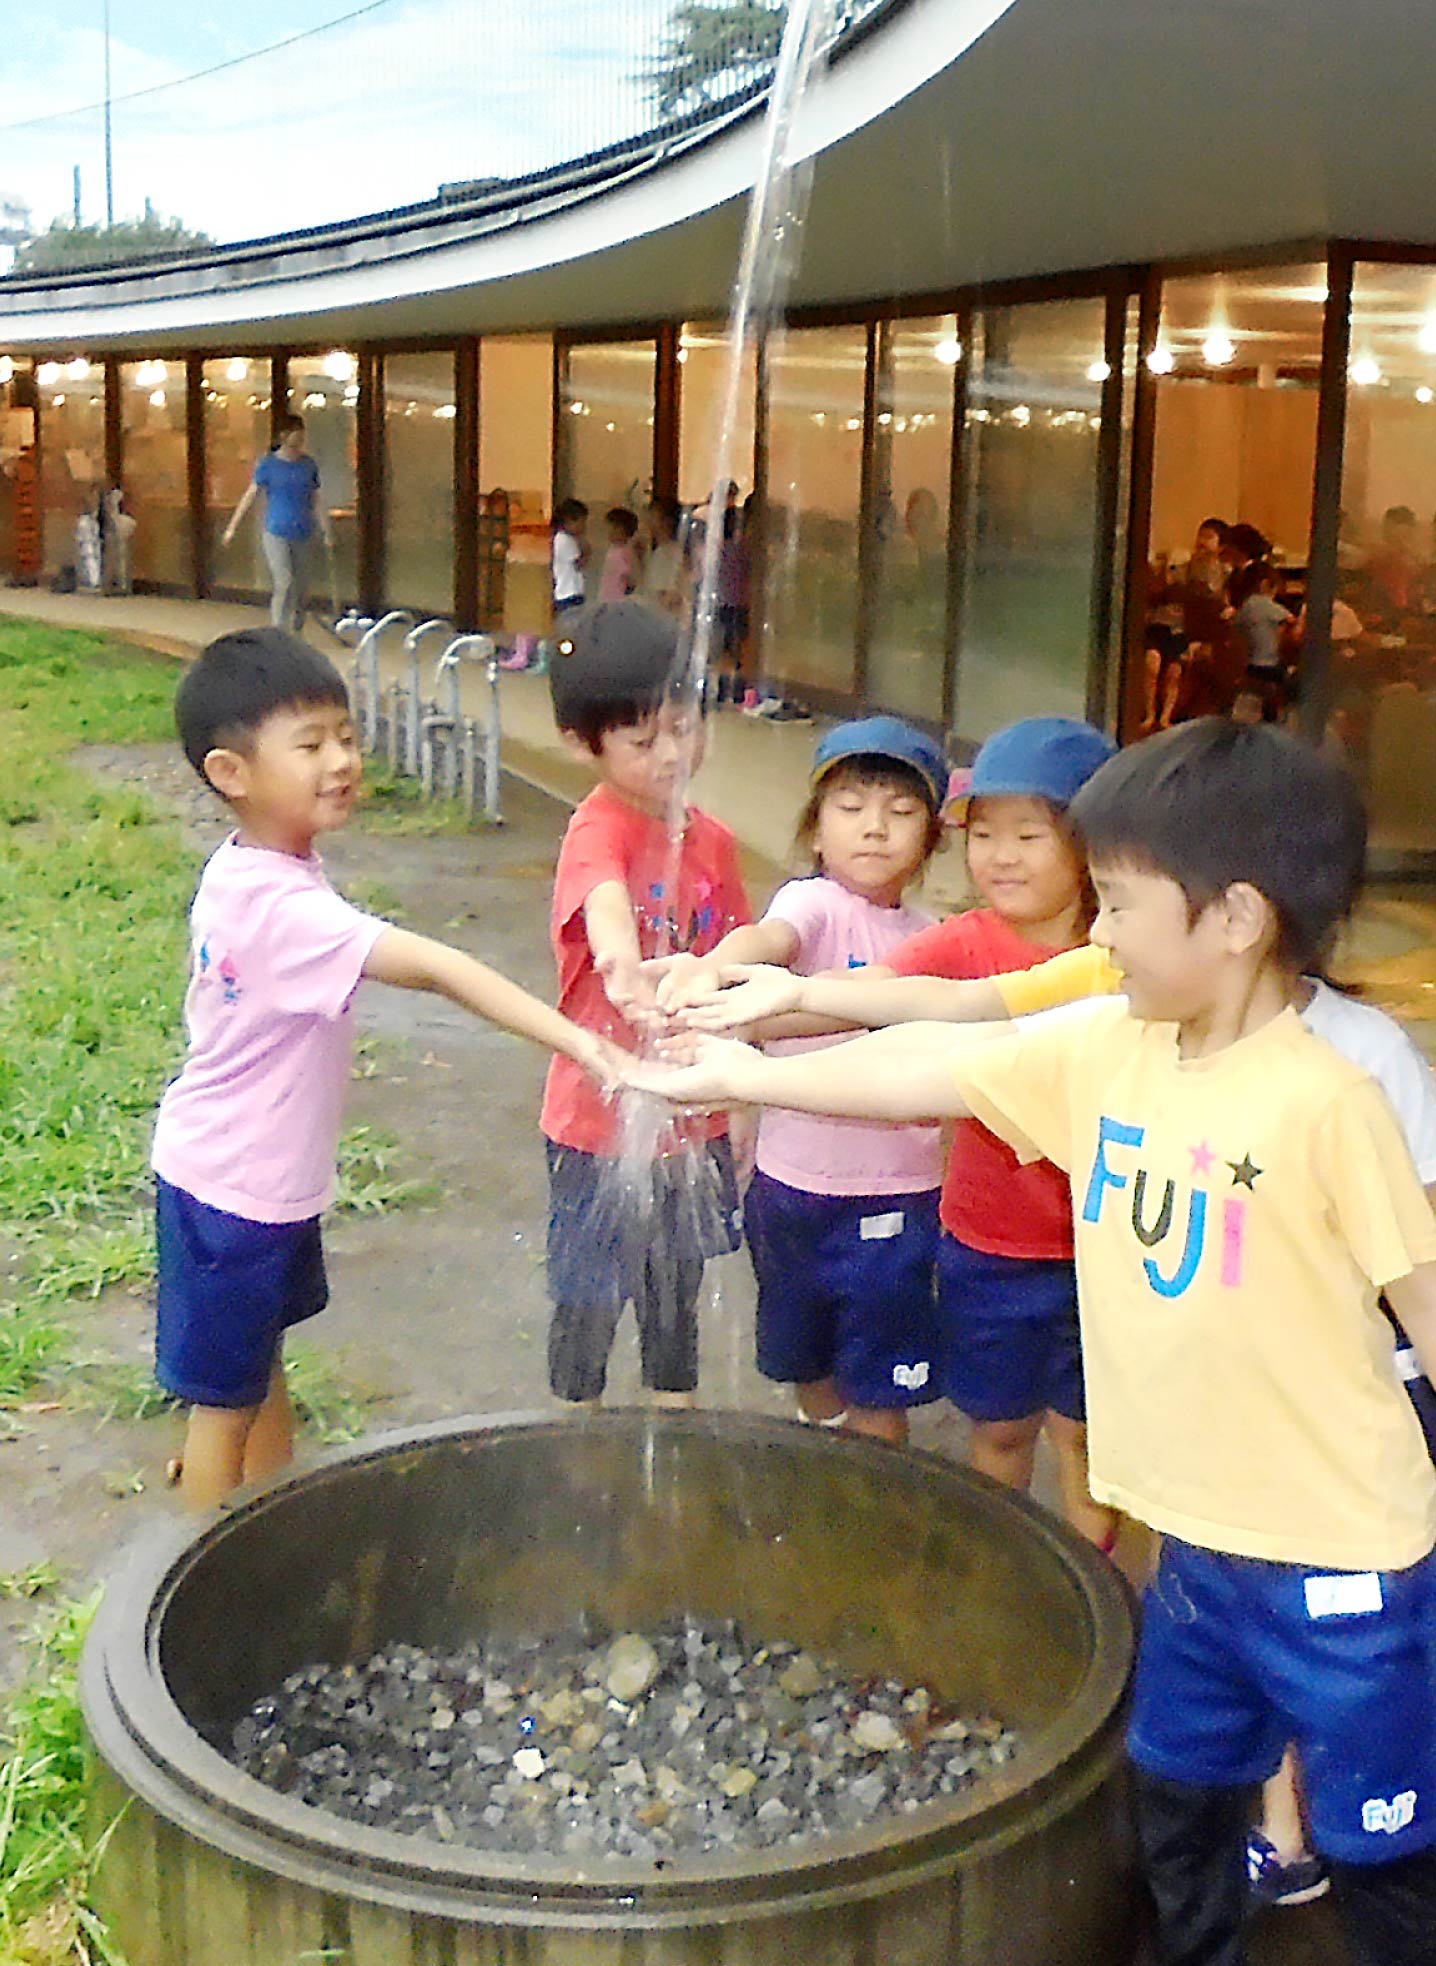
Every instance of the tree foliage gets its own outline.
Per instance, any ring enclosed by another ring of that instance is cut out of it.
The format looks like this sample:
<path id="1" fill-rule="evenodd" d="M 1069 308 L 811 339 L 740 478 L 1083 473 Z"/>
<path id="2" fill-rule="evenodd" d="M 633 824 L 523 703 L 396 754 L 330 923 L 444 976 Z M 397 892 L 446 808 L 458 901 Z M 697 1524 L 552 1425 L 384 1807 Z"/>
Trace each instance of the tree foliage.
<path id="1" fill-rule="evenodd" d="M 786 0 L 677 0 L 666 43 L 653 63 L 647 78 L 661 116 L 685 115 L 770 75 L 776 63 L 786 12 Z"/>
<path id="2" fill-rule="evenodd" d="M 56 219 L 46 231 L 17 249 L 14 270 L 16 274 L 69 271 L 121 262 L 148 255 L 210 245 L 208 235 L 189 229 L 179 219 L 163 218 L 148 208 L 141 219 L 122 221 L 112 226 L 74 224 L 70 219 Z"/>

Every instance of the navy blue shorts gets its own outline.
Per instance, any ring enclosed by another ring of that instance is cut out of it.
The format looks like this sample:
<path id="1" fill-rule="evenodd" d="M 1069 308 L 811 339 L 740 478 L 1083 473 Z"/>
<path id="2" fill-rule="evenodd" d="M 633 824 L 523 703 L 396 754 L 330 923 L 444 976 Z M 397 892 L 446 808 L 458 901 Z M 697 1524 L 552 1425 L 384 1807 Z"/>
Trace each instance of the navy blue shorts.
<path id="1" fill-rule="evenodd" d="M 1130 1753 L 1140 1767 L 1162 1778 L 1199 1785 L 1246 1786 L 1274 1774 L 1289 1740 L 1300 1750 L 1314 1842 L 1327 1857 L 1351 1863 L 1385 1862 L 1436 1844 L 1436 1555 L 1404 1571 L 1355 1575 L 1218 1554 L 1166 1537 L 1156 1576 L 1146 1593 L 1129 1734 Z"/>
<path id="2" fill-rule="evenodd" d="M 158 1285 L 156 1367 L 159 1384 L 185 1403 L 218 1408 L 250 1408 L 264 1403 L 285 1329 L 322 1311 L 329 1299 L 318 1218 L 287 1224 L 261 1224 L 212 1207 L 156 1177 Z"/>
<path id="3" fill-rule="evenodd" d="M 549 1385 L 558 1398 L 574 1401 L 598 1399 L 604 1391 L 608 1356 L 626 1303 L 633 1303 L 638 1324 L 644 1385 L 661 1391 L 686 1392 L 696 1387 L 698 1368 L 696 1308 L 706 1260 L 739 1247 L 742 1222 L 729 1142 L 723 1137 L 696 1149 L 645 1164 L 636 1176 L 627 1175 L 622 1161 L 548 1142 L 550 1212 L 547 1247 L 547 1284 L 553 1307 L 549 1336 Z"/>
<path id="4" fill-rule="evenodd" d="M 759 1171 L 745 1197 L 745 1227 L 758 1284 L 757 1365 L 763 1376 L 784 1384 L 806 1384 L 831 1377 L 846 1400 L 865 1407 L 890 1410 L 928 1403 L 937 1397 L 932 1366 L 934 1331 L 934 1266 L 938 1236 L 938 1192 L 860 1197 L 824 1195 L 794 1189 Z"/>
<path id="5" fill-rule="evenodd" d="M 1075 1421 L 1086 1420 L 1075 1269 L 1071 1259 L 1018 1258 L 978 1251 L 944 1231 L 937 1258 L 940 1391 L 971 1419 L 996 1422 L 1023 1419 L 1051 1411 Z"/>

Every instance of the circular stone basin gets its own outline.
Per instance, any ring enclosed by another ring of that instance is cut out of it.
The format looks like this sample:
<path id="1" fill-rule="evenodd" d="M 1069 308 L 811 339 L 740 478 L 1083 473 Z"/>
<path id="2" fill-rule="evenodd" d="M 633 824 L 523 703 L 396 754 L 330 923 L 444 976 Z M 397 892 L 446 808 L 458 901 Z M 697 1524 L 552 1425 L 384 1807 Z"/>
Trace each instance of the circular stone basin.
<path id="1" fill-rule="evenodd" d="M 209 1525 L 152 1538 L 107 1593 L 84 1655 L 81 1696 L 96 1755 L 96 1829 L 111 1828 L 94 1894 L 131 1966 L 287 1966 L 305 1956 L 348 1966 L 990 1966 L 1120 1966 L 1131 1942 L 1135 1869 L 1121 1758 L 1121 1709 L 1133 1651 L 1132 1602 L 1113 1568 L 1065 1527 L 1020 1498 L 944 1460 L 745 1415 L 613 1413 L 447 1424 L 380 1438 L 240 1500 Z M 239 1772 L 225 1756 L 235 1722 L 294 1671 L 315 1662 L 360 1662 L 393 1643 L 452 1649 L 481 1635 L 524 1640 L 594 1625 L 636 1632 L 682 1618 L 738 1621 L 754 1639 L 786 1638 L 856 1676 L 890 1675 L 969 1712 L 996 1713 L 1021 1737 L 1016 1756 L 973 1788 L 868 1828 L 750 1854 L 575 1868 L 556 1858 L 510 1856 L 366 1828 L 292 1801 Z"/>

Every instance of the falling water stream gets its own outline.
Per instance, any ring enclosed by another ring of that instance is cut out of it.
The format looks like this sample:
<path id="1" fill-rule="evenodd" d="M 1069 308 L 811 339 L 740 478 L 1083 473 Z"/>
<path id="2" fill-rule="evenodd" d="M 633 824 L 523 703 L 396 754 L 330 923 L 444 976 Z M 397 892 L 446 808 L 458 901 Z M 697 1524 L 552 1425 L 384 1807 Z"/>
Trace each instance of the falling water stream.
<path id="1" fill-rule="evenodd" d="M 762 360 L 781 330 L 786 300 L 796 266 L 812 177 L 811 159 L 801 157 L 798 129 L 803 97 L 824 64 L 835 30 L 837 0 L 791 0 L 768 100 L 729 316 L 719 425 L 711 459 L 711 486 L 691 632 L 680 648 L 671 694 L 695 716 L 701 711 L 714 636 L 726 499 L 748 354 Z M 711 1240 L 723 1202 L 714 1189 L 704 1148 L 674 1124 L 669 1109 L 650 1095 L 628 1091 L 619 1096 L 619 1153 L 613 1168 L 614 1190 L 605 1226 L 612 1233 L 643 1234 L 665 1205 L 686 1218 L 684 1229 Z M 692 766 L 685 761 L 675 783 L 668 811 L 668 843 L 661 895 L 671 898 L 662 906 L 659 954 L 670 954 L 685 931 L 676 908 Z M 727 1404 L 740 1404 L 741 1344 L 737 1340 L 723 1346 Z M 710 1264 L 703 1307 L 713 1320 L 722 1286 Z M 656 1183 L 651 1172 L 659 1155 L 666 1161 L 666 1181 Z"/>

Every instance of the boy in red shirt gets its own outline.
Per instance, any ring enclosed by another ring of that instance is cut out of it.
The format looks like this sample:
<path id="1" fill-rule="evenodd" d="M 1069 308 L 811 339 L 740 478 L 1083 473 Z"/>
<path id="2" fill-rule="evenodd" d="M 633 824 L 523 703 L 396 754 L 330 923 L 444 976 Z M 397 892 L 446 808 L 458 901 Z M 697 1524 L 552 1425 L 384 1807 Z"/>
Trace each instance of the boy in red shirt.
<path id="1" fill-rule="evenodd" d="M 576 618 L 572 634 L 560 642 L 550 675 L 555 717 L 571 751 L 599 780 L 566 829 L 556 869 L 551 922 L 562 1010 L 573 1022 L 633 1052 L 658 1012 L 644 961 L 682 951 L 706 955 L 734 928 L 752 921 L 733 834 L 712 817 L 678 800 L 703 751 L 702 716 L 683 692 L 677 624 L 636 601 L 602 603 Z M 660 1404 L 690 1405 L 698 1374 L 697 1306 L 705 1261 L 739 1246 L 739 1214 L 725 1115 L 676 1122 L 633 1100 L 616 1105 L 565 1060 L 549 1073 L 540 1124 L 549 1146 L 548 1287 L 553 1306 L 548 1345 L 550 1388 L 560 1400 L 595 1405 L 601 1399 L 615 1330 L 627 1302 L 635 1306 L 645 1386 Z"/>

